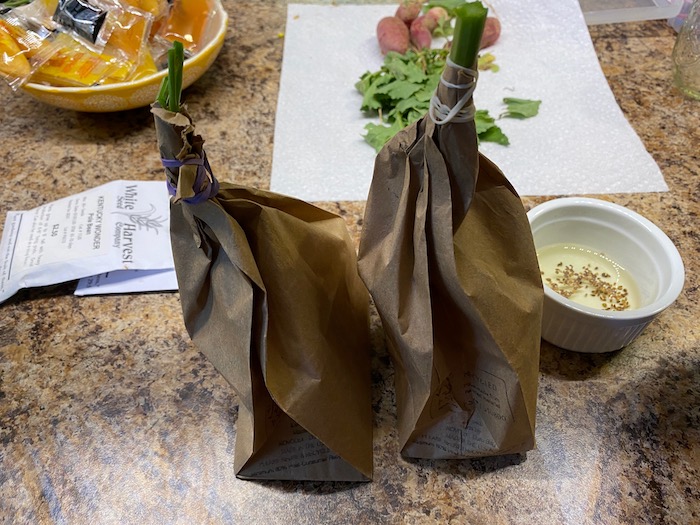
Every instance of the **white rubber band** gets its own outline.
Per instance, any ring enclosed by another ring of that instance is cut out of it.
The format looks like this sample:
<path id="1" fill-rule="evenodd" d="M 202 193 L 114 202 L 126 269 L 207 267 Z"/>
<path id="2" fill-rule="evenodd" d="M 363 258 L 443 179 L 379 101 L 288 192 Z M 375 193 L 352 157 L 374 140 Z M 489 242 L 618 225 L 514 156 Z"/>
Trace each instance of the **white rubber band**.
<path id="1" fill-rule="evenodd" d="M 437 125 L 442 125 L 451 122 L 467 122 L 474 119 L 476 109 L 473 102 L 467 106 L 467 104 L 470 100 L 476 87 L 478 72 L 474 70 L 457 65 L 448 57 L 446 63 L 449 67 L 463 71 L 473 79 L 467 84 L 454 84 L 444 79 L 444 72 L 439 82 L 446 87 L 459 90 L 466 90 L 463 95 L 452 108 L 442 103 L 437 96 L 437 89 L 431 100 L 429 114 L 432 121 Z"/>

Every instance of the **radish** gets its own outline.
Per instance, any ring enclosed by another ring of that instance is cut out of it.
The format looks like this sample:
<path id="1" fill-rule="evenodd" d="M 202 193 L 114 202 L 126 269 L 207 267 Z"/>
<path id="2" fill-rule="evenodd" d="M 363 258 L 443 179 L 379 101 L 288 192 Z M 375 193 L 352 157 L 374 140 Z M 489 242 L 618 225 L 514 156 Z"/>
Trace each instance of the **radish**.
<path id="1" fill-rule="evenodd" d="M 382 54 L 386 54 L 390 51 L 394 51 L 403 54 L 408 50 L 410 39 L 409 30 L 405 23 L 399 18 L 395 16 L 390 16 L 381 19 L 377 26 L 377 37 Z"/>

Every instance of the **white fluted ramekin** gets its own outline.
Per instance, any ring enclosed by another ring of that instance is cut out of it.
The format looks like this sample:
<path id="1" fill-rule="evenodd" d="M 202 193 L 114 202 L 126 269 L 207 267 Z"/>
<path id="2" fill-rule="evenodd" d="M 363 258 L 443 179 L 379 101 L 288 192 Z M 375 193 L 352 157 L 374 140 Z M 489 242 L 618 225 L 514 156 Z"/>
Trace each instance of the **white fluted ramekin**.
<path id="1" fill-rule="evenodd" d="M 659 228 L 646 218 L 622 206 L 598 199 L 572 197 L 551 200 L 533 208 L 528 214 L 536 249 L 558 243 L 570 243 L 593 247 L 617 262 L 630 272 L 638 287 L 641 299 L 639 308 L 620 311 L 608 311 L 579 304 L 558 294 L 545 285 L 542 338 L 558 347 L 579 352 L 599 353 L 617 350 L 631 343 L 653 319 L 672 304 L 682 291 L 685 275 L 683 262 L 674 244 Z"/>

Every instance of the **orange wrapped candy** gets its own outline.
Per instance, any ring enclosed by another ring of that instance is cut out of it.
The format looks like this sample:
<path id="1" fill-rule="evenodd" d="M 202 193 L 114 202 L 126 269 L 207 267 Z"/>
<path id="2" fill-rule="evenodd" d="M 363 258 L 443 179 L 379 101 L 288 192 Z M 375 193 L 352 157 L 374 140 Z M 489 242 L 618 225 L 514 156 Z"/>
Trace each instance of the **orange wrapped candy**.
<path id="1" fill-rule="evenodd" d="M 170 12 L 161 31 L 161 36 L 172 42 L 176 40 L 181 42 L 188 53 L 195 53 L 201 45 L 206 30 L 209 22 L 210 14 L 214 8 L 214 4 L 213 0 L 178 0 L 172 6 Z"/>

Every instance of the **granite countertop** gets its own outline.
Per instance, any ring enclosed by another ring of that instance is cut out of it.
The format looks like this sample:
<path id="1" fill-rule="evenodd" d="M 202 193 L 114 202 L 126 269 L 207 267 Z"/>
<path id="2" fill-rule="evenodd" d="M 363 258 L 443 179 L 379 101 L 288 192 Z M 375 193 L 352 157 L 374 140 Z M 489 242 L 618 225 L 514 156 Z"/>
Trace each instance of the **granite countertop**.
<path id="1" fill-rule="evenodd" d="M 75 298 L 70 284 L 22 292 L 0 307 L 0 521 L 8 523 L 360 523 L 687 524 L 700 522 L 700 296 L 700 242 L 698 222 L 700 186 L 699 127 L 700 102 L 683 98 L 672 86 L 670 57 L 675 35 L 663 20 L 589 28 L 601 63 L 618 103 L 665 176 L 669 192 L 601 196 L 641 213 L 664 230 L 678 247 L 686 267 L 686 285 L 677 302 L 660 316 L 627 349 L 604 355 L 575 354 L 542 342 L 536 449 L 517 459 L 510 456 L 469 461 L 404 460 L 399 454 L 395 421 L 393 374 L 379 322 L 373 321 L 374 481 L 362 484 L 310 482 L 256 482 L 237 480 L 232 469 L 238 402 L 231 388 L 191 343 L 183 325 L 177 293 Z M 147 108 L 114 114 L 84 114 L 50 107 L 4 89 L 1 133 L 5 186 L 0 187 L 1 211 L 26 209 L 117 179 L 162 180 L 151 115 Z M 218 177 L 258 187 L 268 188 L 286 12 L 284 1 L 225 1 L 231 20 L 223 51 L 211 70 L 185 93 Z M 320 205 L 342 215 L 357 242 L 364 202 L 333 202 Z M 527 209 L 546 198 L 525 198 Z"/>

